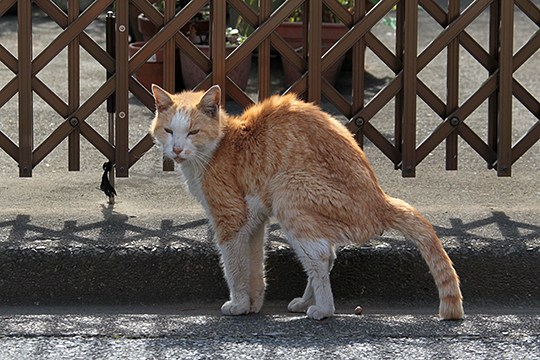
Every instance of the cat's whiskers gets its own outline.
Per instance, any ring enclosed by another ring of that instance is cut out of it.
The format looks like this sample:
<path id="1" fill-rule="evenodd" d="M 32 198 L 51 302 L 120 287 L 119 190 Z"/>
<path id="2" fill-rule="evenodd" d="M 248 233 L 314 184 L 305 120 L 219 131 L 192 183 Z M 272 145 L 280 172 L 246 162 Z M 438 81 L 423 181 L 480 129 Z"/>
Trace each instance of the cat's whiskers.
<path id="1" fill-rule="evenodd" d="M 214 168 L 210 161 L 211 160 L 211 156 L 203 152 L 197 151 L 196 150 L 193 154 L 193 159 L 197 164 L 199 167 L 203 168 L 207 171 L 210 170 L 214 170 Z"/>
<path id="2" fill-rule="evenodd" d="M 197 167 L 202 168 L 202 169 L 206 168 L 206 163 L 195 153 L 191 160 L 196 166 Z"/>
<path id="3" fill-rule="evenodd" d="M 205 153 L 200 151 L 196 151 L 195 154 L 200 160 L 205 162 L 205 164 L 209 164 L 209 163 L 211 159 L 211 155 L 209 155 Z"/>

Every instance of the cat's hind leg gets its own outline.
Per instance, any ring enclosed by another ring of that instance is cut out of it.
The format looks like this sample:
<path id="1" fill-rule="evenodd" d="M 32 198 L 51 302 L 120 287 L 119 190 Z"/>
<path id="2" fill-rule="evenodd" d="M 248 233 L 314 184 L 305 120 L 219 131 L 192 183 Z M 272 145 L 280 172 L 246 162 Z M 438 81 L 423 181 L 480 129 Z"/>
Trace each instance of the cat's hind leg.
<path id="1" fill-rule="evenodd" d="M 306 288 L 302 297 L 298 297 L 293 299 L 288 305 L 288 311 L 292 312 L 301 313 L 306 312 L 309 307 L 315 303 L 313 288 L 311 285 L 311 278 L 308 278 Z"/>
<path id="2" fill-rule="evenodd" d="M 293 312 L 306 312 L 310 306 L 315 304 L 314 291 L 311 282 L 311 278 L 308 278 L 307 284 L 303 296 L 293 299 L 288 305 L 288 311 Z M 333 247 L 331 249 L 331 255 L 329 259 L 329 272 L 331 271 L 336 257 Z"/>
<path id="3" fill-rule="evenodd" d="M 314 319 L 319 320 L 333 316 L 335 311 L 332 291 L 330 281 L 330 271 L 332 267 L 335 256 L 334 248 L 328 240 L 321 239 L 317 240 L 300 240 L 288 235 L 288 241 L 298 256 L 308 276 L 308 284 L 302 298 L 294 299 L 289 305 L 289 310 L 295 312 L 306 311 L 308 317 Z"/>

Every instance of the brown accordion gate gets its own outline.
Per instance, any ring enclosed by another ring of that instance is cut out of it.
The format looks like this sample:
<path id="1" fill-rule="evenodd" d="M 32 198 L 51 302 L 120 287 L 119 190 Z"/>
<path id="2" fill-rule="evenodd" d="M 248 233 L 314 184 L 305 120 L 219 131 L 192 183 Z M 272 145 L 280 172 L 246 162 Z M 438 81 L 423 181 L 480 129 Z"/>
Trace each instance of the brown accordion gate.
<path id="1" fill-rule="evenodd" d="M 514 77 L 514 73 L 540 49 L 540 6 L 532 0 L 474 0 L 462 11 L 459 0 L 449 0 L 446 10 L 436 0 L 411 0 L 351 1 L 348 8 L 339 0 L 312 1 L 285 0 L 272 12 L 274 1 L 262 0 L 250 5 L 251 1 L 233 0 L 191 0 L 177 12 L 175 0 L 166 0 L 163 13 L 146 0 L 96 0 L 83 12 L 79 12 L 79 0 L 73 0 L 67 14 L 49 0 L 3 0 L 0 4 L 0 19 L 13 6 L 17 6 L 18 26 L 18 49 L 15 55 L 0 44 L 0 61 L 14 76 L 0 91 L 0 108 L 16 95 L 19 103 L 18 139 L 12 139 L 3 132 L 0 121 L 0 148 L 19 164 L 21 177 L 32 176 L 32 169 L 62 142 L 68 138 L 69 170 L 78 170 L 80 158 L 80 136 L 84 137 L 109 160 L 115 164 L 117 176 L 127 177 L 130 167 L 152 147 L 152 141 L 148 135 L 129 148 L 129 98 L 130 92 L 151 110 L 154 106 L 151 94 L 133 75 L 160 48 L 164 48 L 164 69 L 163 86 L 172 92 L 175 88 L 175 53 L 178 48 L 197 63 L 207 75 L 195 88 L 202 89 L 218 83 L 230 98 L 244 108 L 253 101 L 230 77 L 231 72 L 256 50 L 258 62 L 258 100 L 271 95 L 270 61 L 273 52 L 294 66 L 303 75 L 285 91 L 299 93 L 309 101 L 320 103 L 323 97 L 348 120 L 347 126 L 362 146 L 366 137 L 388 157 L 404 176 L 415 176 L 415 168 L 437 145 L 446 142 L 446 169 L 457 169 L 458 137 L 462 138 L 500 176 L 510 176 L 513 164 L 540 140 L 540 101 Z M 228 13 L 233 10 L 253 31 L 246 40 L 227 56 L 225 36 L 212 36 L 209 57 L 202 52 L 180 30 L 205 7 L 209 5 L 211 30 L 214 34 L 225 31 Z M 97 91 L 84 102 L 80 100 L 79 52 L 82 47 L 110 74 Z M 68 102 L 64 101 L 36 76 L 58 53 L 68 48 Z M 466 50 L 490 75 L 464 102 L 459 102 L 460 49 Z M 37 6 L 64 30 L 39 54 L 33 53 L 32 30 L 32 5 Z M 128 53 L 130 8 L 143 12 L 160 30 L 131 58 Z M 65 120 L 36 146 L 33 134 L 34 119 L 33 96 L 38 95 Z M 365 96 L 365 56 L 368 49 L 395 74 L 382 89 L 366 103 Z M 104 49 L 85 32 L 86 27 L 99 16 L 115 6 L 115 47 Z M 353 58 L 351 94 L 342 94 L 321 74 L 348 53 Z M 441 80 L 446 83 L 446 98 L 440 98 L 418 75 L 429 63 L 444 51 L 447 59 L 446 72 Z M 115 100 L 114 119 L 114 137 L 106 139 L 85 121 L 98 107 L 113 96 Z M 300 11 L 304 22 L 304 53 L 300 54 L 276 32 L 277 27 L 288 19 L 294 11 Z M 326 52 L 321 46 L 323 12 L 328 12 L 347 28 L 345 35 Z M 420 98 L 440 119 L 439 125 L 417 146 L 417 103 Z M 422 51 L 418 53 L 418 11 L 426 11 L 443 29 Z M 512 141 L 512 108 L 517 99 L 537 120 L 516 142 Z M 530 39 L 514 52 L 514 18 L 516 9 L 524 13 L 536 27 Z M 467 31 L 466 27 L 485 11 L 489 11 L 488 48 L 484 49 Z M 395 16 L 395 49 L 390 49 L 370 30 L 386 16 Z M 395 106 L 392 136 L 383 135 L 370 120 L 392 100 Z M 487 136 L 484 140 L 467 123 L 467 118 L 486 101 L 488 105 Z"/>

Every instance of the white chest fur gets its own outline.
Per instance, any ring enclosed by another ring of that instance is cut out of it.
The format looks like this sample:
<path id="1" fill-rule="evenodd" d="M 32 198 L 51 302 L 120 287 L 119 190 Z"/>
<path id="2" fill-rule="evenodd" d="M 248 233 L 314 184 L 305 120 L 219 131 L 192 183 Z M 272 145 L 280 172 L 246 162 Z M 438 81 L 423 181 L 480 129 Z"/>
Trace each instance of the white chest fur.
<path id="1" fill-rule="evenodd" d="M 189 191 L 201 204 L 205 209 L 208 215 L 208 208 L 205 196 L 202 188 L 202 184 L 204 172 L 204 168 L 195 165 L 195 166 L 188 162 L 189 163 L 181 164 L 180 168 L 185 179 L 187 187 Z"/>

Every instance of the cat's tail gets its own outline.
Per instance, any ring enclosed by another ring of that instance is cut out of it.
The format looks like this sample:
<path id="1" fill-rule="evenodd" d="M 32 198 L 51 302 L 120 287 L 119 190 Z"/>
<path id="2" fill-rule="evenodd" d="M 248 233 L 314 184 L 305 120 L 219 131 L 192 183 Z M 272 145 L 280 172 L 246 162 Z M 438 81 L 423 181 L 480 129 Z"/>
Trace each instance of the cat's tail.
<path id="1" fill-rule="evenodd" d="M 446 320 L 453 320 L 462 319 L 464 314 L 462 303 L 462 295 L 460 289 L 458 276 L 453 266 L 451 261 L 443 247 L 431 224 L 415 209 L 410 205 L 403 201 L 395 198 L 388 197 L 388 203 L 390 206 L 390 212 L 394 214 L 389 219 L 389 227 L 399 231 L 416 244 L 420 251 L 422 256 L 426 262 L 437 286 L 440 300 L 439 313 L 440 318 Z"/>

